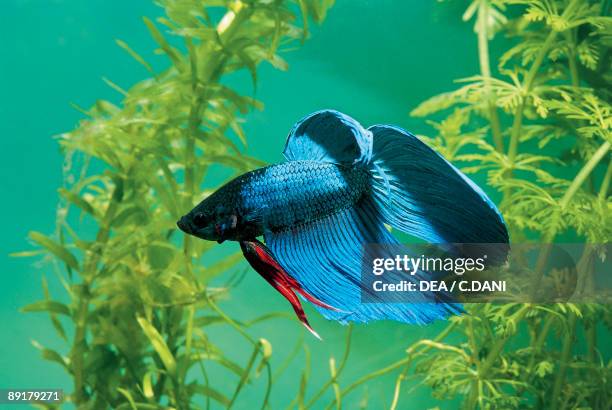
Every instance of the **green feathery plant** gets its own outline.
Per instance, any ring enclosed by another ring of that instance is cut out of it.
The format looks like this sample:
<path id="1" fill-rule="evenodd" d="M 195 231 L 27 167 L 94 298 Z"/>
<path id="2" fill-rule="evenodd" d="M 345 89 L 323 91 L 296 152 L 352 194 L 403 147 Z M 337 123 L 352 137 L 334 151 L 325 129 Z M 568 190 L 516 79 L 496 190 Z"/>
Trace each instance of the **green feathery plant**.
<path id="1" fill-rule="evenodd" d="M 435 115 L 444 119 L 429 122 L 436 135 L 427 140 L 454 163 L 466 162 L 465 172 L 487 172 L 489 185 L 502 195 L 501 208 L 514 243 L 529 241 L 551 243 L 561 234 L 594 245 L 608 243 L 612 237 L 611 204 L 608 193 L 612 171 L 610 148 L 612 141 L 612 51 L 612 21 L 609 2 L 580 0 L 473 0 L 463 15 L 465 21 L 475 20 L 480 74 L 458 81 L 464 84 L 459 89 L 430 98 L 412 111 L 412 116 L 425 117 Z M 432 340 L 422 340 L 408 347 L 406 357 L 359 379 L 340 391 L 344 396 L 372 378 L 399 371 L 391 409 L 401 408 L 400 396 L 408 396 L 403 381 L 412 376 L 430 387 L 438 399 L 462 399 L 464 409 L 501 409 L 538 408 L 555 409 L 608 409 L 612 407 L 610 352 L 599 332 L 612 328 L 611 306 L 604 304 L 542 304 L 510 303 L 466 306 L 467 314 L 452 319 L 448 327 Z M 595 258 L 605 258 L 605 247 L 589 246 L 578 262 L 578 283 L 593 287 L 590 279 Z M 501 55 L 495 75 L 490 62 L 489 41 L 503 32 L 514 45 Z M 549 258 L 550 246 L 543 245 L 537 258 L 535 272 L 541 272 Z"/>
<path id="2" fill-rule="evenodd" d="M 67 356 L 37 344 L 44 358 L 61 364 L 73 379 L 74 389 L 65 399 L 80 408 L 154 409 L 159 408 L 188 409 L 200 405 L 232 407 L 244 385 L 265 370 L 268 385 L 262 393 L 262 408 L 267 406 L 272 383 L 269 362 L 272 347 L 266 339 L 255 340 L 244 331 L 248 324 L 239 324 L 226 315 L 216 303 L 233 287 L 231 278 L 224 287 L 209 287 L 210 280 L 231 268 L 239 259 L 238 254 L 206 268 L 194 262 L 215 244 L 176 234 L 175 223 L 183 211 L 191 209 L 202 196 L 200 186 L 211 165 L 218 164 L 243 172 L 262 164 L 242 154 L 234 139 L 245 143 L 240 116 L 262 104 L 250 97 L 241 95 L 222 82 L 225 75 L 245 68 L 256 82 L 259 63 L 267 62 L 279 69 L 286 69 L 286 63 L 277 53 L 292 42 L 306 39 L 309 19 L 321 22 L 334 0 L 159 0 L 166 17 L 143 21 L 170 65 L 160 73 L 124 42 L 116 42 L 151 74 L 149 78 L 126 90 L 106 79 L 107 84 L 124 97 L 120 106 L 101 100 L 83 114 L 87 117 L 75 130 L 61 136 L 60 143 L 66 156 L 65 183 L 59 191 L 62 198 L 57 214 L 57 229 L 53 237 L 32 231 L 30 238 L 53 256 L 59 278 L 68 296 L 68 304 L 52 298 L 43 280 L 45 299 L 24 307 L 25 312 L 47 312 L 56 331 L 69 346 Z M 207 324 L 221 322 L 236 329 L 254 348 L 249 363 L 236 364 L 207 335 Z M 206 374 L 207 363 L 212 361 L 236 374 L 236 383 L 227 396 L 227 386 L 216 385 Z"/>

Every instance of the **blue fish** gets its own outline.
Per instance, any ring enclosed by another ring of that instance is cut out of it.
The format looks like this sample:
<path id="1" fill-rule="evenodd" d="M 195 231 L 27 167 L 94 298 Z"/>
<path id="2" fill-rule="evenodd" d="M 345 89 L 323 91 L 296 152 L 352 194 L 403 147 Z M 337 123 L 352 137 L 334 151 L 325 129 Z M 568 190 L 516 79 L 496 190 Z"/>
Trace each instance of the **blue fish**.
<path id="1" fill-rule="evenodd" d="M 386 125 L 375 125 L 366 129 L 351 117 L 334 110 L 323 110 L 311 114 L 296 123 L 290 132 L 283 152 L 286 162 L 265 167 L 240 175 L 217 190 L 176 223 L 182 231 L 202 239 L 221 242 L 227 240 L 238 241 L 246 259 L 255 270 L 290 302 L 300 320 L 314 335 L 319 337 L 309 324 L 297 295 L 311 302 L 324 317 L 342 323 L 388 319 L 408 323 L 423 324 L 461 312 L 460 306 L 431 293 L 418 293 L 416 302 L 429 301 L 430 303 L 391 303 L 387 300 L 373 303 L 362 303 L 361 296 L 364 286 L 360 280 L 363 248 L 365 244 L 398 244 L 386 225 L 429 243 L 489 243 L 508 244 L 508 233 L 503 218 L 493 203 L 477 185 L 441 156 L 412 134 L 398 127 Z M 418 280 L 428 273 L 421 272 L 408 280 Z M 502 251 L 497 260 L 504 260 L 506 251 Z M 257 239 L 263 235 L 265 244 Z"/>

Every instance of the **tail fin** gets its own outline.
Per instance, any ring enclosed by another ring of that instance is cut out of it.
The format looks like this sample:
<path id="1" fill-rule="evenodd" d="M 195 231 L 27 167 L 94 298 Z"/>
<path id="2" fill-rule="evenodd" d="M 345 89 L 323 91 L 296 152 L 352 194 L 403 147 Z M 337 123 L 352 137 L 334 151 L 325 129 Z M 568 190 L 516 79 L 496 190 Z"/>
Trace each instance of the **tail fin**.
<path id="1" fill-rule="evenodd" d="M 370 164 L 373 177 L 373 193 L 374 199 L 385 222 L 398 230 L 432 243 L 488 244 L 493 243 L 508 244 L 509 239 L 504 220 L 494 204 L 480 188 L 464 174 L 412 134 L 398 127 L 377 125 L 368 129 L 373 135 L 373 158 Z M 496 255 L 488 255 L 490 263 L 504 263 L 508 246 L 487 247 L 495 250 Z"/>

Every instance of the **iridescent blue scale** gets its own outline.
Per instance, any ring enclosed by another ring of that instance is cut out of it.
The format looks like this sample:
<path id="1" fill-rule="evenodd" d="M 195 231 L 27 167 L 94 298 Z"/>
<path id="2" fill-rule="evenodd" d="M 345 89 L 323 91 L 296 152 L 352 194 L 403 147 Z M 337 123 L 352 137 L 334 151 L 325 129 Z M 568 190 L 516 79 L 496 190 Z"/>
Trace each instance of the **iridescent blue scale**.
<path id="1" fill-rule="evenodd" d="M 236 211 L 239 215 L 243 215 L 254 224 L 260 236 L 265 230 L 278 231 L 288 229 L 326 217 L 354 205 L 369 189 L 369 174 L 365 169 L 315 161 L 304 160 L 284 163 L 265 167 L 245 174 L 230 182 L 223 191 L 219 191 L 219 202 L 230 208 L 228 212 Z"/>

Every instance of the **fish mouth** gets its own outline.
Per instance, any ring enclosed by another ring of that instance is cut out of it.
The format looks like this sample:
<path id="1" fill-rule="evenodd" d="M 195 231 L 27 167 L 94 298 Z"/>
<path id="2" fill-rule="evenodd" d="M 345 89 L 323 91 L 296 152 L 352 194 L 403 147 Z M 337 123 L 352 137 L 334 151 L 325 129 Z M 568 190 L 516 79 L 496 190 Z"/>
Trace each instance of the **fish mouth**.
<path id="1" fill-rule="evenodd" d="M 186 217 L 184 216 L 177 221 L 177 225 L 179 229 L 188 234 L 192 234 L 193 232 L 189 223 Z"/>

